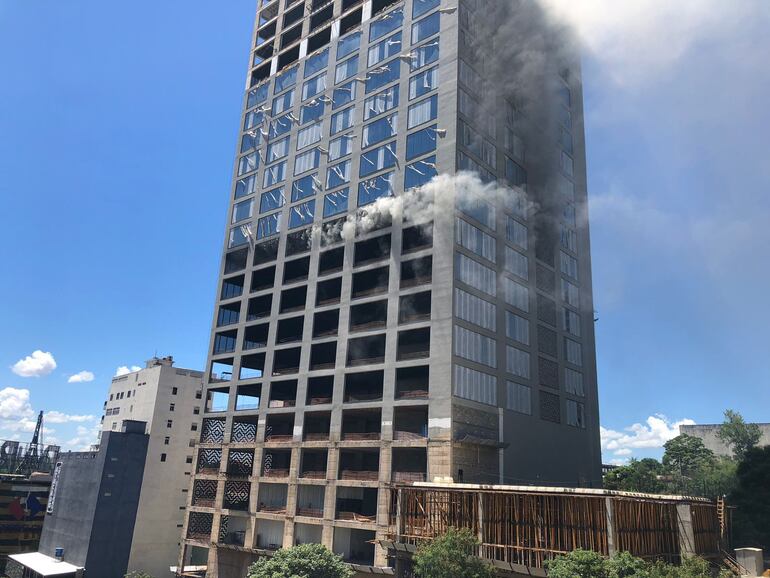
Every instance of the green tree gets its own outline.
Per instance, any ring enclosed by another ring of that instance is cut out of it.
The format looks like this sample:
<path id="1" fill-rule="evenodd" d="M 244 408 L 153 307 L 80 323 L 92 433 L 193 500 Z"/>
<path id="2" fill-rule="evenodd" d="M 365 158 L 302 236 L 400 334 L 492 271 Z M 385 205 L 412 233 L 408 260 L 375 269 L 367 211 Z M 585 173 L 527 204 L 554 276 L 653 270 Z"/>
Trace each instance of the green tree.
<path id="1" fill-rule="evenodd" d="M 635 557 L 627 552 L 621 552 L 606 561 L 607 574 L 609 578 L 648 578 L 649 574 L 649 564 L 642 559 Z"/>
<path id="2" fill-rule="evenodd" d="M 654 493 L 661 493 L 664 489 L 664 483 L 658 478 L 664 473 L 662 465 L 657 460 L 650 458 L 639 460 L 632 459 L 627 465 L 616 468 L 608 472 L 604 478 L 604 485 L 605 489 L 637 492 Z"/>
<path id="3" fill-rule="evenodd" d="M 729 497 L 728 503 L 735 506 L 733 542 L 738 547 L 754 546 L 770 551 L 770 446 L 749 450 L 737 468 L 737 487 Z"/>
<path id="4" fill-rule="evenodd" d="M 546 561 L 545 565 L 549 578 L 609 578 L 607 560 L 597 553 L 593 551 L 577 549 L 565 556 L 561 556 L 555 559 Z"/>
<path id="5" fill-rule="evenodd" d="M 626 552 L 622 552 L 608 559 L 604 558 L 595 552 L 580 550 L 576 550 L 545 563 L 549 578 L 714 578 L 707 560 L 696 557 L 687 557 L 683 558 L 681 565 L 674 565 L 659 561 L 653 564 L 649 563 Z M 734 578 L 733 574 L 727 570 L 722 570 L 719 574 L 719 578 Z"/>
<path id="6" fill-rule="evenodd" d="M 495 574 L 491 566 L 476 556 L 479 545 L 478 540 L 475 535 L 466 529 L 459 530 L 450 528 L 445 534 L 420 547 L 413 558 L 415 574 L 420 578 L 493 578 Z"/>
<path id="7" fill-rule="evenodd" d="M 663 464 L 671 473 L 690 476 L 700 469 L 712 465 L 715 461 L 715 454 L 705 446 L 700 438 L 683 434 L 664 443 L 665 452 L 662 460 Z"/>
<path id="8" fill-rule="evenodd" d="M 341 557 L 334 554 L 321 544 L 306 544 L 294 547 L 278 550 L 272 558 L 261 558 L 249 568 L 248 578 L 351 578 L 353 571 L 343 562 Z"/>
<path id="9" fill-rule="evenodd" d="M 737 460 L 741 461 L 748 451 L 758 445 L 761 437 L 761 431 L 757 424 L 746 423 L 741 414 L 732 410 L 726 410 L 724 414 L 725 419 L 724 422 L 718 431 L 717 436 L 732 450 L 734 455 Z"/>

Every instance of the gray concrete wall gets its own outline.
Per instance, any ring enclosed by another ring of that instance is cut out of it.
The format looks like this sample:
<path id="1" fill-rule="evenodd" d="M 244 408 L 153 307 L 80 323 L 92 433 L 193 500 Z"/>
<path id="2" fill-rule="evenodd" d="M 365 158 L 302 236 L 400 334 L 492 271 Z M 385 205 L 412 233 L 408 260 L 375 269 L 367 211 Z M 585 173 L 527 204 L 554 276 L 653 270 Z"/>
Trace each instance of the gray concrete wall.
<path id="1" fill-rule="evenodd" d="M 717 435 L 722 424 L 698 424 L 696 425 L 684 425 L 680 426 L 680 433 L 699 438 L 702 440 L 705 446 L 717 455 L 724 456 L 732 456 L 733 452 Z M 758 445 L 763 446 L 770 445 L 770 423 L 761 423 L 755 425 L 759 425 L 762 435 Z"/>

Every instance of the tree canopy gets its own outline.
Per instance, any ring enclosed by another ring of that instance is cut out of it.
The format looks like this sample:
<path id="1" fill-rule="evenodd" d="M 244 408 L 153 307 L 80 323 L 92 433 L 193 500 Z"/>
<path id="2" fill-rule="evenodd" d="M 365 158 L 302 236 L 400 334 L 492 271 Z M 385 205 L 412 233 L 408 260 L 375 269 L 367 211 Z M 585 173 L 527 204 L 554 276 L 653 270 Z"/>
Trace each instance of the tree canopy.
<path id="1" fill-rule="evenodd" d="M 702 468 L 710 466 L 715 462 L 715 454 L 705 446 L 700 438 L 682 434 L 665 443 L 664 446 L 665 451 L 662 462 L 665 467 L 671 471 L 679 473 L 683 475 L 690 475 Z"/>
<path id="2" fill-rule="evenodd" d="M 479 545 L 478 538 L 467 529 L 458 530 L 450 528 L 445 534 L 420 547 L 413 559 L 415 575 L 421 578 L 493 578 L 495 574 L 491 566 L 476 556 Z"/>
<path id="3" fill-rule="evenodd" d="M 291 548 L 278 550 L 274 556 L 261 558 L 249 568 L 248 578 L 350 578 L 353 574 L 352 570 L 343 562 L 341 557 L 334 554 L 321 544 L 305 544 Z"/>
<path id="4" fill-rule="evenodd" d="M 725 420 L 716 435 L 732 450 L 737 460 L 741 461 L 748 451 L 757 446 L 761 438 L 761 431 L 757 424 L 746 423 L 741 414 L 732 410 L 726 410 L 724 414 Z"/>

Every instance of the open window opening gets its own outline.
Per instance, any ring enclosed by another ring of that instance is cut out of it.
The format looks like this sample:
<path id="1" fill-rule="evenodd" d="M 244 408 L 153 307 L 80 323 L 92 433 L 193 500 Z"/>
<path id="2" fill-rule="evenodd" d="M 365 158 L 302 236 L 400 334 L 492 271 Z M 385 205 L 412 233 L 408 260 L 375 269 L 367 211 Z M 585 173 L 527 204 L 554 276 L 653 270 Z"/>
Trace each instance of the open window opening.
<path id="1" fill-rule="evenodd" d="M 333 17 L 333 4 L 327 5 L 327 7 L 312 15 L 310 21 L 310 31 L 316 30 L 318 28 L 331 21 Z"/>
<path id="2" fill-rule="evenodd" d="M 408 261 L 401 263 L 401 279 L 400 284 L 401 288 L 411 287 L 424 284 L 428 284 L 432 282 L 432 255 Z"/>
<path id="3" fill-rule="evenodd" d="M 258 46 L 264 43 L 275 36 L 277 24 L 274 22 L 271 24 L 260 28 L 257 33 L 256 44 Z M 273 16 L 277 15 L 277 11 Z"/>
<path id="4" fill-rule="evenodd" d="M 243 481 L 227 480 L 225 484 L 223 500 L 223 509 L 246 512 L 249 508 L 249 500 L 251 485 L 248 481 Z"/>
<path id="5" fill-rule="evenodd" d="M 275 277 L 276 269 L 275 265 L 270 267 L 254 271 L 251 276 L 251 284 L 250 291 L 253 293 L 274 288 L 275 282 Z"/>
<path id="6" fill-rule="evenodd" d="M 300 357 L 301 353 L 301 347 L 279 350 L 274 351 L 274 358 L 272 375 L 276 376 L 292 374 L 295 374 L 299 372 Z"/>
<path id="7" fill-rule="evenodd" d="M 401 0 L 372 0 L 372 9 L 371 17 L 373 18 L 379 14 L 385 11 L 390 7 L 399 2 Z"/>
<path id="8" fill-rule="evenodd" d="M 387 292 L 389 281 L 389 267 L 387 266 L 355 273 L 353 274 L 351 296 L 354 299 Z"/>
<path id="9" fill-rule="evenodd" d="M 343 413 L 341 439 L 345 441 L 375 441 L 380 439 L 381 435 L 381 408 L 376 409 L 356 410 L 345 410 Z"/>
<path id="10" fill-rule="evenodd" d="M 429 366 L 397 368 L 396 372 L 395 395 L 395 400 L 422 399 L 427 399 L 429 394 Z"/>
<path id="11" fill-rule="evenodd" d="M 344 263 L 344 255 L 345 247 L 343 246 L 337 248 L 328 250 L 321 253 L 320 252 L 318 274 L 321 276 L 342 270 Z"/>
<path id="12" fill-rule="evenodd" d="M 345 374 L 344 398 L 344 403 L 374 402 L 382 400 L 383 395 L 384 375 L 383 370 L 369 372 Z"/>
<path id="13" fill-rule="evenodd" d="M 395 407 L 394 412 L 393 439 L 400 441 L 417 441 L 426 439 L 428 436 L 428 409 L 425 405 L 421 407 Z"/>
<path id="14" fill-rule="evenodd" d="M 325 479 L 327 470 L 328 450 L 303 450 L 301 455 L 300 472 L 300 477 L 311 479 Z"/>
<path id="15" fill-rule="evenodd" d="M 344 449 L 340 450 L 339 474 L 338 479 L 343 480 L 351 480 L 374 481 L 378 480 L 379 476 L 379 448 L 358 448 L 356 449 Z"/>
<path id="16" fill-rule="evenodd" d="M 398 334 L 397 357 L 397 361 L 416 359 L 429 357 L 430 353 L 430 327 L 406 331 L 402 331 Z"/>
<path id="17" fill-rule="evenodd" d="M 209 383 L 215 383 L 228 382 L 232 380 L 232 377 L 234 358 L 227 358 L 225 359 L 219 359 L 212 362 L 209 378 Z"/>
<path id="18" fill-rule="evenodd" d="M 334 380 L 334 376 L 321 376 L 317 377 L 311 377 L 308 379 L 307 396 L 307 405 L 319 405 L 330 404 L 333 398 Z"/>
<path id="19" fill-rule="evenodd" d="M 270 3 L 266 4 L 259 14 L 259 20 L 260 24 L 273 20 L 278 14 L 279 7 L 277 2 L 271 5 Z M 275 23 L 272 24 L 275 26 Z"/>
<path id="20" fill-rule="evenodd" d="M 341 486 L 337 488 L 335 518 L 339 520 L 353 521 L 367 523 L 375 523 L 376 519 L 378 504 L 378 490 L 375 488 L 361 488 Z"/>
<path id="21" fill-rule="evenodd" d="M 402 324 L 430 320 L 431 314 L 431 291 L 424 292 L 401 296 L 399 304 L 399 323 Z"/>
<path id="22" fill-rule="evenodd" d="M 257 548 L 264 550 L 275 551 L 281 549 L 283 542 L 284 528 L 285 524 L 283 520 L 255 519 L 256 525 L 255 531 Z"/>
<path id="23" fill-rule="evenodd" d="M 330 26 L 309 37 L 308 42 L 308 54 L 310 54 L 329 44 L 331 40 L 331 26 Z"/>
<path id="24" fill-rule="evenodd" d="M 393 448 L 392 471 L 392 481 L 395 483 L 403 483 L 422 482 L 427 481 L 427 448 Z"/>
<path id="25" fill-rule="evenodd" d="M 257 511 L 267 513 L 282 514 L 286 513 L 288 493 L 288 484 L 283 484 L 261 483 L 259 486 Z"/>
<path id="26" fill-rule="evenodd" d="M 248 248 L 228 252 L 225 257 L 224 272 L 226 274 L 244 270 L 246 268 L 248 260 Z"/>
<path id="27" fill-rule="evenodd" d="M 237 389 L 236 402 L 235 411 L 249 411 L 258 410 L 260 406 L 261 396 L 261 384 L 249 384 L 247 385 L 240 385 Z"/>
<path id="28" fill-rule="evenodd" d="M 265 353 L 256 353 L 258 354 L 245 355 L 241 357 L 241 362 L 239 374 L 239 379 L 245 380 L 261 378 L 264 372 L 265 358 Z"/>
<path id="29" fill-rule="evenodd" d="M 386 337 L 383 333 L 382 335 L 369 336 L 348 340 L 347 365 L 350 366 L 384 363 L 386 342 Z"/>
<path id="30" fill-rule="evenodd" d="M 281 344 L 297 342 L 301 342 L 303 337 L 304 321 L 304 315 L 292 318 L 279 320 L 276 333 L 276 344 Z"/>
<path id="31" fill-rule="evenodd" d="M 367 566 L 372 566 L 374 562 L 376 535 L 375 531 L 355 529 L 340 527 L 334 527 L 334 535 L 333 550 L 335 554 L 340 555 L 345 562 L 358 565 Z"/>
<path id="32" fill-rule="evenodd" d="M 385 327 L 387 323 L 387 299 L 382 301 L 370 302 L 352 306 L 350 309 L 350 332 L 368 331 Z"/>
<path id="33" fill-rule="evenodd" d="M 357 9 L 342 18 L 340 22 L 340 37 L 344 36 L 347 33 L 360 26 L 362 22 L 362 9 Z M 362 0 L 343 0 L 342 12 L 344 12 L 356 5 L 362 3 Z"/>
<path id="34" fill-rule="evenodd" d="M 303 433 L 305 441 L 328 441 L 330 433 L 331 412 L 305 412 Z"/>
<path id="35" fill-rule="evenodd" d="M 297 489 L 297 516 L 323 518 L 323 513 L 325 501 L 325 487 L 320 485 L 299 485 Z M 311 526 L 317 528 L 320 533 L 321 526 Z M 313 543 L 322 543 L 320 539 Z M 308 543 L 304 541 L 301 543 Z"/>
<path id="36" fill-rule="evenodd" d="M 300 3 L 299 5 L 285 12 L 283 19 L 283 30 L 302 19 L 304 15 L 304 10 L 305 6 L 304 3 Z"/>
<path id="37" fill-rule="evenodd" d="M 268 408 L 277 408 L 296 407 L 297 380 L 286 380 L 282 381 L 273 382 L 270 387 L 270 396 Z"/>
<path id="38" fill-rule="evenodd" d="M 207 413 L 227 411 L 229 402 L 229 386 L 221 387 L 210 388 L 207 390 L 206 401 L 206 411 Z"/>
<path id="39" fill-rule="evenodd" d="M 303 286 L 281 291 L 280 313 L 285 313 L 304 309 L 306 304 L 307 290 L 307 286 Z"/>
<path id="40" fill-rule="evenodd" d="M 286 262 L 284 266 L 284 284 L 288 284 L 307 279 L 309 274 L 310 264 L 310 257 L 305 257 L 303 258 Z"/>
<path id="41" fill-rule="evenodd" d="M 249 526 L 249 519 L 242 516 L 236 516 L 222 515 L 220 521 L 220 530 L 217 543 L 220 544 L 238 547 L 243 547 L 245 544 L 245 539 Z"/>
<path id="42" fill-rule="evenodd" d="M 228 456 L 227 473 L 228 477 L 246 478 L 252 475 L 254 462 L 254 451 L 245 449 L 229 449 Z"/>
<path id="43" fill-rule="evenodd" d="M 292 412 L 291 414 L 272 414 L 267 416 L 265 432 L 265 443 L 289 443 L 293 441 L 293 435 L 295 416 Z"/>
<path id="44" fill-rule="evenodd" d="M 266 448 L 263 453 L 262 466 L 262 477 L 271 478 L 285 478 L 289 476 L 292 449 L 282 449 Z"/>
<path id="45" fill-rule="evenodd" d="M 231 439 L 231 443 L 240 443 L 247 444 L 255 443 L 257 438 L 258 416 L 244 416 L 240 417 L 235 417 L 232 422 Z"/>
<path id="46" fill-rule="evenodd" d="M 323 311 L 315 314 L 313 324 L 313 338 L 315 339 L 325 337 L 334 336 L 338 334 L 339 322 L 339 309 L 333 309 L 335 310 Z"/>
<path id="47" fill-rule="evenodd" d="M 223 300 L 239 297 L 242 295 L 244 287 L 245 279 L 245 275 L 240 275 L 232 277 L 223 280 L 219 298 Z"/>
<path id="48" fill-rule="evenodd" d="M 299 40 L 302 35 L 302 25 L 300 24 L 285 32 L 281 35 L 280 48 L 282 50 L 290 46 Z M 299 56 L 299 45 L 286 51 L 279 55 L 278 68 L 280 70 L 298 60 Z"/>
<path id="49" fill-rule="evenodd" d="M 255 86 L 259 84 L 264 80 L 270 77 L 271 64 L 269 62 L 252 71 L 250 85 L 251 87 Z"/>
<path id="50" fill-rule="evenodd" d="M 276 260 L 278 255 L 279 239 L 273 239 L 273 240 L 258 244 L 255 246 L 254 251 L 253 265 L 256 266 L 268 263 Z"/>
<path id="51" fill-rule="evenodd" d="M 275 42 L 264 42 L 254 52 L 255 56 L 254 57 L 253 65 L 257 65 L 272 57 L 274 53 L 275 47 Z"/>
<path id="52" fill-rule="evenodd" d="M 430 248 L 433 246 L 433 223 L 414 226 L 403 229 L 402 236 L 402 254 L 413 252 Z"/>
<path id="53" fill-rule="evenodd" d="M 310 250 L 312 238 L 311 229 L 306 229 L 288 234 L 286 238 L 286 247 L 285 256 L 289 256 L 306 252 Z"/>
<path id="54" fill-rule="evenodd" d="M 312 344 L 311 348 L 310 363 L 309 369 L 312 371 L 335 368 L 336 360 L 337 340 L 329 342 Z"/>
<path id="55" fill-rule="evenodd" d="M 272 300 L 273 298 L 272 294 L 267 294 L 262 296 L 249 299 L 247 313 L 247 321 L 251 321 L 264 318 L 270 316 L 272 308 Z"/>
<path id="56" fill-rule="evenodd" d="M 264 324 L 247 326 L 244 331 L 243 346 L 243 350 L 248 350 L 264 348 L 267 346 L 269 326 L 269 323 Z"/>
<path id="57" fill-rule="evenodd" d="M 382 260 L 386 260 L 390 257 L 391 241 L 391 235 L 389 234 L 355 243 L 354 260 L 354 266 L 360 266 Z"/>
<path id="58" fill-rule="evenodd" d="M 341 298 L 342 278 L 336 278 L 318 282 L 316 289 L 316 305 L 321 306 L 339 303 Z"/>

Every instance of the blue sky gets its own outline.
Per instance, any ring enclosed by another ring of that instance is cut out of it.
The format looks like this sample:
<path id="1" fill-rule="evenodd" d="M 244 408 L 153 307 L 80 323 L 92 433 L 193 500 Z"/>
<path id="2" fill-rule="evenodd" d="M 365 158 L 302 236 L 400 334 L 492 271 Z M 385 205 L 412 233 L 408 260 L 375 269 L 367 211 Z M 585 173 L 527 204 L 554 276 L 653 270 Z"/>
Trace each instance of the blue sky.
<path id="1" fill-rule="evenodd" d="M 89 0 L 0 1 L 0 285 L 0 437 L 28 437 L 36 410 L 51 411 L 46 438 L 76 448 L 91 440 L 110 378 L 120 366 L 140 365 L 154 354 L 173 354 L 180 366 L 201 368 L 205 361 L 255 1 L 232 0 L 225 5 L 194 0 L 119 4 Z M 746 0 L 738 8 L 713 0 L 638 0 L 620 4 L 609 0 L 545 0 L 556 14 L 576 26 L 586 43 L 584 70 L 601 411 L 606 461 L 658 454 L 661 443 L 675 434 L 678 421 L 716 422 L 726 407 L 738 409 L 747 419 L 765 421 L 770 396 L 767 348 L 770 225 L 770 148 L 767 144 L 770 40 L 770 7 L 760 0 Z M 56 368 L 45 357 L 11 368 L 36 350 L 52 353 Z M 95 379 L 68 384 L 69 377 L 84 370 Z"/>

